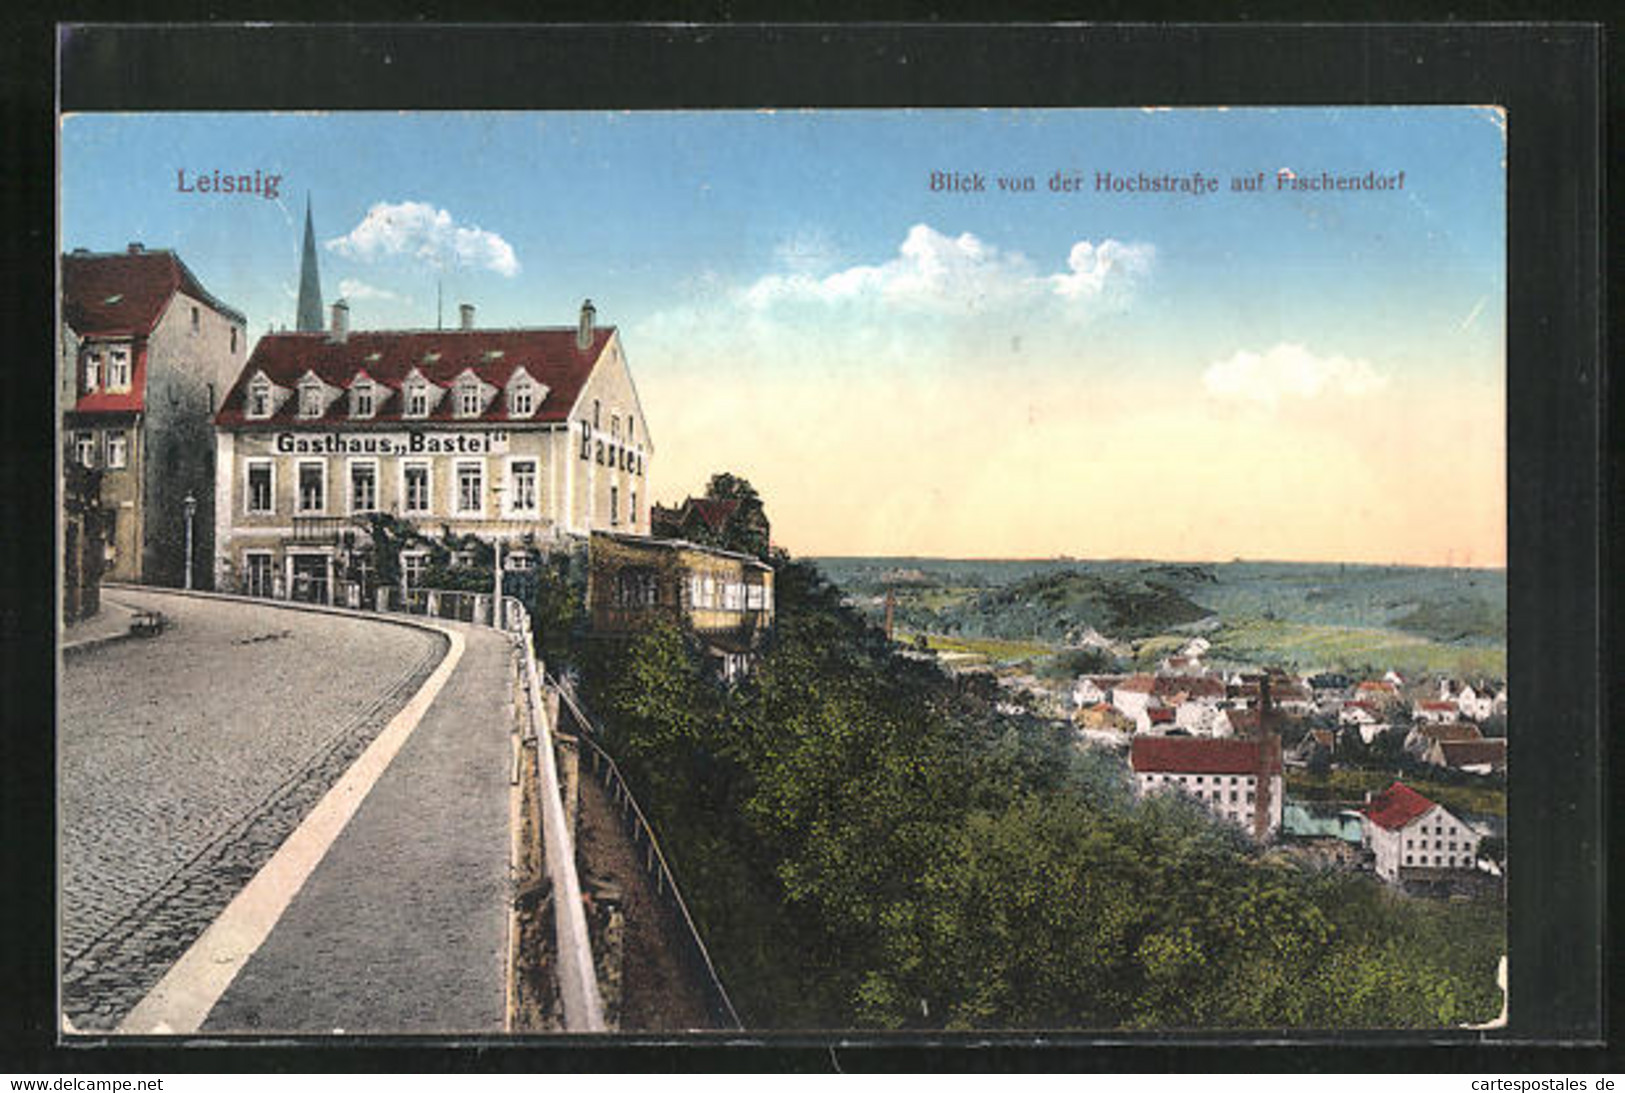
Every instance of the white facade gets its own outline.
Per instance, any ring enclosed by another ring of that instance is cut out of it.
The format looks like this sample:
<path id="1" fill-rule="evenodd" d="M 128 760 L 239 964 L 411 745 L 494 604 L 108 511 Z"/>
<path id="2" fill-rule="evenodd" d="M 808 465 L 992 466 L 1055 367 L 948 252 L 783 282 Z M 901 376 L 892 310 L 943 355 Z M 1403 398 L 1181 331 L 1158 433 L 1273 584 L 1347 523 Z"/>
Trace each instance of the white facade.
<path id="1" fill-rule="evenodd" d="M 1259 788 L 1257 775 L 1251 774 L 1196 774 L 1177 772 L 1136 772 L 1136 792 L 1142 797 L 1155 792 L 1179 792 L 1191 796 L 1220 818 L 1233 822 L 1250 832 L 1253 828 Z M 1281 825 L 1284 793 L 1284 784 L 1281 774 L 1269 777 L 1269 814 L 1267 838 L 1273 838 Z"/>
<path id="2" fill-rule="evenodd" d="M 1398 880 L 1402 870 L 1412 868 L 1447 869 L 1475 869 L 1480 834 L 1439 805 L 1435 806 L 1399 829 L 1387 828 L 1366 817 L 1364 821 L 1366 845 L 1374 852 L 1376 874 L 1388 880 Z"/>

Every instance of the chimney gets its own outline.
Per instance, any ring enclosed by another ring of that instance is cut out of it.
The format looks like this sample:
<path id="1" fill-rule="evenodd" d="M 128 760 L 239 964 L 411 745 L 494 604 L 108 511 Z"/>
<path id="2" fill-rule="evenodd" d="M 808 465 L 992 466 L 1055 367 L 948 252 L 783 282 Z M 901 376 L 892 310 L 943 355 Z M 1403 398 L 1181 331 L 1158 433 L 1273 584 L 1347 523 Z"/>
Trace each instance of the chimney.
<path id="1" fill-rule="evenodd" d="M 132 255 L 144 253 L 144 245 L 140 242 L 132 242 L 128 244 L 127 252 Z"/>
<path id="2" fill-rule="evenodd" d="M 460 329 L 464 331 L 469 331 L 474 330 L 475 305 L 467 303 L 460 304 Z"/>
<path id="3" fill-rule="evenodd" d="M 334 302 L 331 308 L 332 319 L 331 323 L 330 340 L 341 343 L 347 340 L 349 328 L 348 304 L 341 299 Z"/>
<path id="4" fill-rule="evenodd" d="M 579 350 L 584 351 L 590 349 L 595 337 L 594 327 L 595 309 L 590 299 L 585 299 L 580 312 L 577 336 L 577 345 Z"/>

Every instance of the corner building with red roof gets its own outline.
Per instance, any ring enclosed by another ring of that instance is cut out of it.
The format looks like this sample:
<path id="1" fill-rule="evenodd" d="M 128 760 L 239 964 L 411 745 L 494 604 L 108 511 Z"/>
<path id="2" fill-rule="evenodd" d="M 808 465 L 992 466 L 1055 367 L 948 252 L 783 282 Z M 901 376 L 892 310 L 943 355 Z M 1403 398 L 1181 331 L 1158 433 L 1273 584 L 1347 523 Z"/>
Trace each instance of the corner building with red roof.
<path id="1" fill-rule="evenodd" d="M 185 584 L 187 522 L 186 499 L 192 497 L 192 564 L 195 585 L 207 588 L 214 545 L 215 474 L 211 420 L 226 389 L 240 370 L 247 350 L 245 315 L 213 297 L 176 253 L 132 242 L 124 252 L 96 253 L 80 248 L 62 256 L 58 391 L 65 459 L 100 471 L 102 504 L 112 513 L 106 579 L 176 586 Z"/>
<path id="2" fill-rule="evenodd" d="M 1374 868 L 1379 876 L 1391 881 L 1436 876 L 1442 870 L 1475 869 L 1480 835 L 1473 828 L 1440 805 L 1402 783 L 1394 782 L 1388 789 L 1371 797 L 1361 809 L 1364 820 L 1364 841 L 1375 857 Z"/>
<path id="3" fill-rule="evenodd" d="M 350 553 L 374 513 L 393 514 L 433 537 L 442 529 L 511 544 L 527 537 L 543 550 L 600 530 L 648 534 L 649 474 L 654 448 L 617 330 L 596 325 L 593 305 L 586 301 L 574 326 L 478 329 L 471 306 L 463 304 L 459 328 L 446 330 L 351 331 L 344 302 L 333 304 L 330 329 L 262 336 L 215 418 L 217 445 L 218 586 L 253 595 L 335 602 L 338 582 L 346 580 Z M 418 559 L 402 554 L 402 571 L 408 582 Z"/>

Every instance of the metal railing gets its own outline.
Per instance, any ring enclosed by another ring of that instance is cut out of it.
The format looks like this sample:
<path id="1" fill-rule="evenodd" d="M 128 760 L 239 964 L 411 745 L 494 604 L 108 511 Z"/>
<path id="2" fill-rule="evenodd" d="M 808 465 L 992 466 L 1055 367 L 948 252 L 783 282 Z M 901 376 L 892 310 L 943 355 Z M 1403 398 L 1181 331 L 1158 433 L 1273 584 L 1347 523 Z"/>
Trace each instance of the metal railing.
<path id="1" fill-rule="evenodd" d="M 636 800 L 614 760 L 595 740 L 596 728 L 568 691 L 553 681 L 551 685 L 578 725 L 585 729 L 576 735 L 587 747 L 593 772 L 610 794 L 636 849 L 640 850 L 643 867 L 654 883 L 657 897 L 666 899 L 677 913 L 686 929 L 690 963 L 705 983 L 708 1008 L 716 1024 L 738 1031 L 744 1027 L 718 974 L 650 823 Z"/>

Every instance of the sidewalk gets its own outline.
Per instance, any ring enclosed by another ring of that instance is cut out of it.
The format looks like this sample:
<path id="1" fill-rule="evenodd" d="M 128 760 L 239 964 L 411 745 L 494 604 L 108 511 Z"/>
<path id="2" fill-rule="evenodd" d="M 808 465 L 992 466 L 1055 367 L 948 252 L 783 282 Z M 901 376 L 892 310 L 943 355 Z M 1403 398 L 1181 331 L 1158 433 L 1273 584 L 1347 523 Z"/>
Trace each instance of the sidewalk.
<path id="1" fill-rule="evenodd" d="M 61 633 L 61 648 L 64 653 L 82 651 L 132 636 L 130 625 L 137 613 L 136 609 L 120 601 L 117 592 L 105 590 L 100 594 L 100 609 L 95 616 L 67 625 Z"/>
<path id="2" fill-rule="evenodd" d="M 446 624 L 464 633 L 467 650 L 445 687 L 261 945 L 209 1013 L 203 1032 L 398 1033 L 499 1033 L 505 1030 L 509 893 L 511 728 L 513 723 L 511 644 L 505 636 L 481 627 Z"/>

